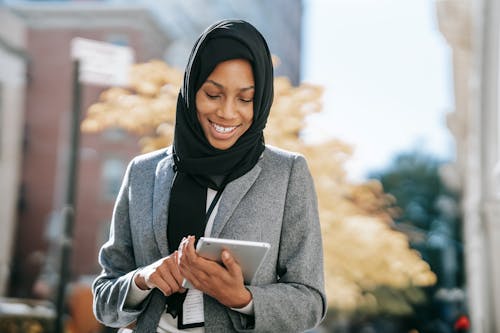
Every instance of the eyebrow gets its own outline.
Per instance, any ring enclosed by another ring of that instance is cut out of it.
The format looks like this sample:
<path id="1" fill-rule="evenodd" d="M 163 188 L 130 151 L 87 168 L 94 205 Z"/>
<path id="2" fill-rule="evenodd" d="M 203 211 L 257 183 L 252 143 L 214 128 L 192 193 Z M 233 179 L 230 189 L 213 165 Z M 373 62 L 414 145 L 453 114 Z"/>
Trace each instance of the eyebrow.
<path id="1" fill-rule="evenodd" d="M 210 83 L 216 86 L 221 89 L 222 89 L 226 88 L 221 84 L 212 80 L 209 79 L 205 81 L 209 83 Z M 240 91 L 245 91 L 249 90 L 254 89 L 254 85 L 246 87 L 240 89 Z"/>

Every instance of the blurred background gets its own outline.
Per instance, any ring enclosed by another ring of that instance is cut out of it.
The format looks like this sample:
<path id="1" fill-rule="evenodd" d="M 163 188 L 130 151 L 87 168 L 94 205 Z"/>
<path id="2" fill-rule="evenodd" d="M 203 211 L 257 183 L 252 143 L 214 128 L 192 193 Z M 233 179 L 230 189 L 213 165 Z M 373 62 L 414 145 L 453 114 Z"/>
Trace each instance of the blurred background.
<path id="1" fill-rule="evenodd" d="M 176 97 L 190 50 L 197 36 L 210 24 L 221 18 L 240 18 L 252 22 L 265 36 L 276 61 L 275 100 L 266 132 L 266 142 L 305 154 L 316 182 L 324 240 L 326 285 L 330 309 L 325 320 L 314 332 L 500 332 L 500 264 L 495 255 L 500 249 L 500 166 L 498 81 L 500 70 L 500 1 L 496 0 L 272 0 L 244 0 L 28 1 L 0 1 L 0 251 L 0 332 L 54 332 L 54 318 L 61 318 L 66 332 L 106 332 L 92 317 L 90 284 L 99 271 L 97 252 L 107 238 L 113 204 L 129 159 L 136 155 L 171 143 Z M 98 70 L 79 74 L 83 81 L 75 85 L 74 62 L 90 55 L 75 51 L 76 37 L 97 41 L 84 50 L 102 63 Z M 119 67 L 115 52 L 133 63 Z M 82 113 L 75 128 L 70 120 L 79 108 Z M 119 81 L 106 70 L 122 68 Z M 68 228 L 68 211 L 76 210 Z M 68 210 L 72 189 L 75 194 Z"/>

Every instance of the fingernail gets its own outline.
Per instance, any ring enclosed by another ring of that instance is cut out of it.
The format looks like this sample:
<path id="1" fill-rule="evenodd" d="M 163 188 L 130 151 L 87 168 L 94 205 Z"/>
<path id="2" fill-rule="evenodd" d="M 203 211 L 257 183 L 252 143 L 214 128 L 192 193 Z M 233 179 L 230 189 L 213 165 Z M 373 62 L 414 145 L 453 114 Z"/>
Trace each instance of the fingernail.
<path id="1" fill-rule="evenodd" d="M 230 257 L 229 253 L 227 251 L 223 251 L 222 254 L 223 258 L 225 259 L 229 259 Z"/>

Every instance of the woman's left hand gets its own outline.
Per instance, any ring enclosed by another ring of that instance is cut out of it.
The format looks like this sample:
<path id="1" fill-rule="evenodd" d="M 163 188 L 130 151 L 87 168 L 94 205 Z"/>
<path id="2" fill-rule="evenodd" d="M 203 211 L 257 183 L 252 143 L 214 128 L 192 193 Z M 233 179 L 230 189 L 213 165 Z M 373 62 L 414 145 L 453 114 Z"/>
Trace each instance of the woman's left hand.
<path id="1" fill-rule="evenodd" d="M 252 296 L 249 290 L 245 288 L 243 276 L 240 266 L 230 254 L 227 250 L 221 253 L 223 266 L 216 262 L 202 257 L 197 254 L 194 247 L 195 236 L 189 236 L 181 242 L 179 249 L 179 265 L 181 274 L 197 289 L 207 294 L 216 299 L 223 305 L 234 308 L 242 308 L 251 302 Z"/>

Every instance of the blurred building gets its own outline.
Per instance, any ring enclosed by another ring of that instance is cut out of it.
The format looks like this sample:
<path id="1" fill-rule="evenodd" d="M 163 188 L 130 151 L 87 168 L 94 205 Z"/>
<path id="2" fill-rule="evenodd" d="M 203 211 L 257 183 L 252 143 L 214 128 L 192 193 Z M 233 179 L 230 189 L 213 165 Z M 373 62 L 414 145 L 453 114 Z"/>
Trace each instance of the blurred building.
<path id="1" fill-rule="evenodd" d="M 455 110 L 449 115 L 448 126 L 456 139 L 457 155 L 455 169 L 455 181 L 461 188 L 464 231 L 468 309 L 472 322 L 471 332 L 478 333 L 500 332 L 500 261 L 497 256 L 500 251 L 500 87 L 500 0 L 437 0 L 437 10 L 440 29 L 452 49 L 454 87 L 455 97 Z"/>
<path id="2" fill-rule="evenodd" d="M 21 163 L 24 111 L 24 102 L 26 83 L 26 71 L 28 59 L 25 51 L 26 37 L 24 24 L 19 19 L 4 7 L 0 7 L 0 187 L 2 191 L 0 198 L 0 296 L 6 294 L 7 282 L 10 274 L 13 240 L 15 230 L 16 212 L 18 193 L 19 174 Z"/>
<path id="3" fill-rule="evenodd" d="M 267 40 L 272 54 L 281 59 L 280 63 L 276 70 L 276 75 L 289 77 L 293 84 L 300 84 L 300 78 L 302 29 L 302 0 L 252 0 L 251 4 L 245 0 L 221 0 L 208 2 L 204 0 L 163 1 L 151 0 L 114 0 L 113 3 L 142 3 L 148 6 L 162 22 L 173 41 L 165 51 L 165 59 L 173 65 L 184 68 L 191 48 L 196 37 L 208 26 L 218 20 L 226 18 L 235 18 L 247 20 L 258 28 Z"/>
<path id="4" fill-rule="evenodd" d="M 234 17 L 246 19 L 254 23 L 267 36 L 272 52 L 282 57 L 277 73 L 289 76 L 296 84 L 300 79 L 301 0 L 271 2 L 260 0 L 250 6 L 244 1 L 226 1 L 208 2 L 194 1 L 98 1 L 66 1 L 62 2 L 26 1 L 7 1 L 8 6 L 26 26 L 26 53 L 30 60 L 29 65 L 22 139 L 24 146 L 19 186 L 20 190 L 15 249 L 10 287 L 10 296 L 32 297 L 34 282 L 41 277 L 50 286 L 57 282 L 55 271 L 59 259 L 50 253 L 57 253 L 57 248 L 49 244 L 58 244 L 61 230 L 61 211 L 65 188 L 66 161 L 69 147 L 69 120 L 71 109 L 72 64 L 70 58 L 70 42 L 75 37 L 82 37 L 131 47 L 135 52 L 137 63 L 161 57 L 180 67 L 184 66 L 195 39 L 208 25 L 221 18 Z M 82 134 L 80 147 L 78 187 L 71 271 L 74 277 L 98 273 L 97 252 L 107 236 L 113 203 L 127 163 L 138 151 L 137 138 L 117 129 L 97 134 Z M 83 110 L 98 99 L 103 87 L 83 86 Z"/>
<path id="5" fill-rule="evenodd" d="M 26 93 L 24 133 L 24 149 L 22 158 L 20 203 L 18 215 L 17 230 L 10 294 L 23 297 L 32 296 L 32 285 L 43 269 L 43 282 L 51 286 L 57 282 L 57 258 L 51 255 L 56 253 L 61 229 L 61 209 L 64 201 L 66 166 L 70 139 L 69 127 L 72 97 L 72 63 L 70 57 L 70 42 L 76 36 L 133 47 L 138 62 L 160 57 L 168 44 L 168 37 L 147 9 L 135 6 L 119 6 L 53 4 L 11 5 L 12 10 L 26 23 L 26 51 L 30 56 L 29 73 L 29 82 Z M 95 135 L 83 134 L 81 142 L 77 201 L 74 233 L 75 237 L 73 253 L 72 271 L 76 276 L 98 272 L 97 251 L 107 232 L 114 199 L 128 161 L 139 152 L 135 138 L 119 130 L 114 130 Z M 103 88 L 84 86 L 82 104 L 84 109 L 97 100 Z"/>

